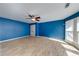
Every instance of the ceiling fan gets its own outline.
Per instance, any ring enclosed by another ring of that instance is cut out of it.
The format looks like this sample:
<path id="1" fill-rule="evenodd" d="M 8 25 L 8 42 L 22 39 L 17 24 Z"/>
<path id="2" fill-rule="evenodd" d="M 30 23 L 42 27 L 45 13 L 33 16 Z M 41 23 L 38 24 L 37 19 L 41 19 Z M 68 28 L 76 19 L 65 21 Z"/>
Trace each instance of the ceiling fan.
<path id="1" fill-rule="evenodd" d="M 41 17 L 40 16 L 29 14 L 27 11 L 27 16 L 24 17 L 27 19 L 29 19 L 33 21 L 33 22 L 37 22 L 40 21 Z"/>

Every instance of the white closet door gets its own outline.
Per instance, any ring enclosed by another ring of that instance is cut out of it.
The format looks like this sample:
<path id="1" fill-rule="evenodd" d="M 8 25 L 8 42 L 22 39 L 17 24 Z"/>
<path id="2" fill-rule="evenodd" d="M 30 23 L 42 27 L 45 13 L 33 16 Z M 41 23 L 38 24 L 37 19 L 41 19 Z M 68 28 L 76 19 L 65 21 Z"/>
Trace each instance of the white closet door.
<path id="1" fill-rule="evenodd" d="M 35 24 L 33 25 L 31 25 L 30 32 L 30 36 L 35 36 Z"/>

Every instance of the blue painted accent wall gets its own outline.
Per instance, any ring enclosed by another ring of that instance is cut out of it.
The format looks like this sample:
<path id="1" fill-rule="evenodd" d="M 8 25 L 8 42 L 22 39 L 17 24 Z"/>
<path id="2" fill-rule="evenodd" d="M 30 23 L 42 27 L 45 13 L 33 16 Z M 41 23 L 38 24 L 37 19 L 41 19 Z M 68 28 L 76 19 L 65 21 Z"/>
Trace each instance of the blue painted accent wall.
<path id="1" fill-rule="evenodd" d="M 57 39 L 64 40 L 65 38 L 65 24 L 64 20 L 58 20 L 56 21 L 47 22 L 41 23 L 36 23 L 36 36 L 43 36 Z"/>
<path id="2" fill-rule="evenodd" d="M 9 19 L 0 17 L 0 41 L 1 41 L 14 38 L 19 37 L 26 36 L 30 35 L 30 25 L 27 23 L 16 21 Z"/>
<path id="3" fill-rule="evenodd" d="M 79 17 L 79 11 L 70 16 L 64 19 L 65 21 L 65 22 L 73 19 L 77 17 Z"/>

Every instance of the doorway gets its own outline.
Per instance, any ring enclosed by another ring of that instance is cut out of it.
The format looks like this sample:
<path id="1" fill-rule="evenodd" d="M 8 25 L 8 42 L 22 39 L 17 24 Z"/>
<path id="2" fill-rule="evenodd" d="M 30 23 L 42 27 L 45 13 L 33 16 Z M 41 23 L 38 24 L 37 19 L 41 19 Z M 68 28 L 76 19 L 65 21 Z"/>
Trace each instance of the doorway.
<path id="1" fill-rule="evenodd" d="M 30 36 L 35 36 L 35 24 L 32 24 L 30 27 Z"/>

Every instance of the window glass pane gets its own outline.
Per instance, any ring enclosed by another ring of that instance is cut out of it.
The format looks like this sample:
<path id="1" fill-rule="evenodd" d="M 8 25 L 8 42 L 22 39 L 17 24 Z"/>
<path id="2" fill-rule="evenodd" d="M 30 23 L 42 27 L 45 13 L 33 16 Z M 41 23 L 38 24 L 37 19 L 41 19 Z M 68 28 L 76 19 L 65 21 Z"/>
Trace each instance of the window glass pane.
<path id="1" fill-rule="evenodd" d="M 73 31 L 73 20 L 70 20 L 66 22 L 66 31 Z"/>
<path id="2" fill-rule="evenodd" d="M 77 19 L 77 28 L 78 40 L 78 45 L 79 43 L 79 16 Z"/>
<path id="3" fill-rule="evenodd" d="M 73 20 L 70 20 L 66 22 L 66 34 L 65 32 L 66 36 L 66 38 L 65 36 L 66 40 L 73 41 Z"/>
<path id="4" fill-rule="evenodd" d="M 79 16 L 77 19 L 77 31 L 79 31 Z"/>
<path id="5" fill-rule="evenodd" d="M 78 33 L 78 45 L 79 43 L 79 31 Z"/>

